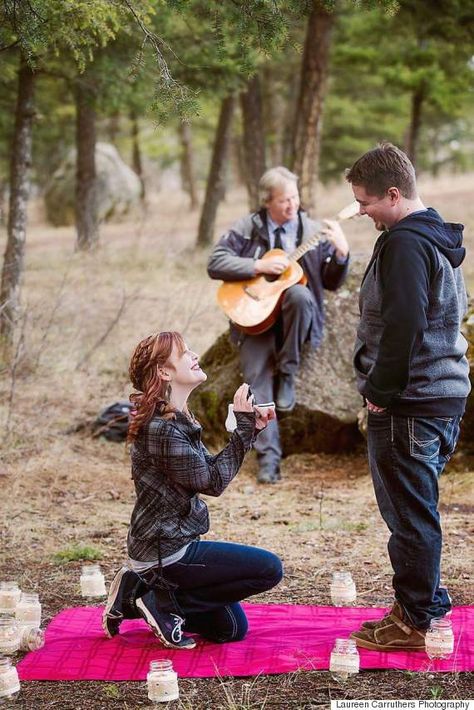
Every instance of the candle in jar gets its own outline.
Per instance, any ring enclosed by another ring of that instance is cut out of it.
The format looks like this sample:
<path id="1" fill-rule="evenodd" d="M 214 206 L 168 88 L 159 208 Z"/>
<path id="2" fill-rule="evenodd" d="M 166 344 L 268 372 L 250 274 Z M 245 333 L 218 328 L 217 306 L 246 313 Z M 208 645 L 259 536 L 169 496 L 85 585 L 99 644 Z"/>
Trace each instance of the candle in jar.
<path id="1" fill-rule="evenodd" d="M 148 697 L 153 703 L 167 702 L 178 699 L 179 695 L 178 678 L 177 674 L 173 669 L 172 662 L 166 659 L 162 660 L 151 661 L 149 671 L 147 675 L 147 681 Z"/>
<path id="2" fill-rule="evenodd" d="M 100 565 L 96 564 L 82 566 L 82 572 L 80 579 L 81 593 L 83 597 L 98 597 L 107 595 L 105 584 L 105 578 L 101 570 Z"/>
<path id="3" fill-rule="evenodd" d="M 15 610 L 15 616 L 19 624 L 23 626 L 38 627 L 41 625 L 41 605 L 39 601 L 39 596 L 37 593 L 27 592 L 23 592 Z"/>
<path id="4" fill-rule="evenodd" d="M 0 656 L 0 699 L 13 698 L 20 692 L 20 684 L 18 674 L 16 669 L 12 664 L 10 658 L 2 656 Z"/>
<path id="5" fill-rule="evenodd" d="M 21 632 L 19 624 L 13 616 L 9 614 L 9 616 L 0 617 L 0 654 L 9 655 L 14 654 L 19 649 Z"/>
<path id="6" fill-rule="evenodd" d="M 0 613 L 5 613 L 14 612 L 17 604 L 21 596 L 21 591 L 16 581 L 0 581 Z"/>
<path id="7" fill-rule="evenodd" d="M 334 572 L 330 587 L 330 591 L 332 603 L 336 606 L 343 606 L 348 605 L 354 602 L 357 596 L 355 584 L 350 572 Z"/>

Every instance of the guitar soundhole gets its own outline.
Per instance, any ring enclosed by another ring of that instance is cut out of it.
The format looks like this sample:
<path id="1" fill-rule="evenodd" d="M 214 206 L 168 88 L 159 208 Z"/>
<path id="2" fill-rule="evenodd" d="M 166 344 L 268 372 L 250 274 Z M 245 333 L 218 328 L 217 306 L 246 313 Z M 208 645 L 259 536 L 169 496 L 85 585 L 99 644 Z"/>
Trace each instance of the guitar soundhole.
<path id="1" fill-rule="evenodd" d="M 273 282 L 279 279 L 280 277 L 280 275 L 270 274 L 265 274 L 265 280 L 269 282 Z"/>

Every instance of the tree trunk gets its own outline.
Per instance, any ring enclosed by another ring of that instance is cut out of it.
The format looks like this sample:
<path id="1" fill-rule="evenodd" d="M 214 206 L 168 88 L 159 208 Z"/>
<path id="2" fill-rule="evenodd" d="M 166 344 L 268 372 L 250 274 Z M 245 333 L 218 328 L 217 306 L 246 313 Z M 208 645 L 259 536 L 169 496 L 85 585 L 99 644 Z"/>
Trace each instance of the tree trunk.
<path id="1" fill-rule="evenodd" d="M 300 188 L 302 204 L 308 211 L 315 208 L 323 108 L 326 91 L 331 37 L 335 16 L 334 10 L 328 11 L 321 0 L 313 0 L 313 6 L 308 22 L 302 65 L 300 86 L 294 125 L 293 142 L 293 155 L 292 168 L 300 176 Z"/>
<path id="2" fill-rule="evenodd" d="M 132 147 L 132 168 L 139 178 L 141 183 L 141 192 L 140 196 L 143 201 L 145 198 L 145 184 L 143 174 L 143 169 L 139 138 L 139 126 L 137 116 L 133 108 L 130 112 Z"/>
<path id="3" fill-rule="evenodd" d="M 32 129 L 34 117 L 34 101 L 35 77 L 25 58 L 21 56 L 18 74 L 18 89 L 13 140 L 11 152 L 9 213 L 7 227 L 7 241 L 3 265 L 0 292 L 0 335 L 7 350 L 13 342 L 14 330 L 18 315 L 21 283 L 23 267 L 27 219 L 27 209 L 30 192 L 30 171 L 32 159 Z"/>
<path id="4" fill-rule="evenodd" d="M 210 170 L 207 182 L 205 198 L 200 219 L 197 242 L 198 246 L 205 247 L 212 244 L 215 221 L 218 206 L 223 196 L 225 189 L 225 174 L 235 102 L 235 96 L 231 95 L 223 99 L 214 144 Z"/>
<path id="5" fill-rule="evenodd" d="M 97 185 L 95 155 L 96 131 L 95 93 L 88 80 L 87 75 L 83 75 L 77 82 L 76 89 L 76 148 L 77 152 L 76 165 L 76 228 L 77 234 L 76 249 L 81 250 L 89 250 L 97 246 L 99 238 L 99 229 L 97 209 Z"/>
<path id="6" fill-rule="evenodd" d="M 243 121 L 243 141 L 245 168 L 245 174 L 250 211 L 255 211 L 259 205 L 259 192 L 258 185 L 261 177 L 265 170 L 265 142 L 262 117 L 262 102 L 259 77 L 256 75 L 247 82 L 247 90 L 240 94 L 240 99 Z"/>
<path id="7" fill-rule="evenodd" d="M 181 172 L 183 188 L 189 194 L 191 210 L 198 209 L 199 203 L 194 165 L 194 158 L 191 128 L 189 122 L 185 121 L 181 121 L 179 128 L 179 132 L 181 144 Z"/>
<path id="8" fill-rule="evenodd" d="M 243 143 L 242 136 L 235 133 L 232 136 L 230 147 L 230 155 L 229 162 L 231 166 L 232 182 L 240 187 L 246 187 L 247 182 L 246 175 L 246 168 L 245 164 Z"/>
<path id="9" fill-rule="evenodd" d="M 300 84 L 300 78 L 296 70 L 295 72 L 289 79 L 287 89 L 287 99 L 281 113 L 281 143 L 280 147 L 281 157 L 280 164 L 293 167 L 293 136 L 295 129 L 296 115 Z"/>
<path id="10" fill-rule="evenodd" d="M 117 147 L 117 139 L 120 129 L 120 114 L 116 111 L 110 118 L 108 122 L 107 129 L 108 134 L 110 142 Z"/>
<path id="11" fill-rule="evenodd" d="M 420 133 L 422 112 L 422 108 L 425 97 L 425 88 L 423 82 L 414 91 L 411 98 L 411 110 L 410 125 L 408 131 L 406 150 L 408 157 L 416 168 L 417 152 Z"/>
<path id="12" fill-rule="evenodd" d="M 267 156 L 271 166 L 283 165 L 282 140 L 282 127 L 287 103 L 284 88 L 281 84 L 280 79 L 280 67 L 276 68 L 272 65 L 266 65 L 261 69 L 262 75 L 261 87 L 262 101 L 262 108 L 265 139 L 266 137 Z"/>

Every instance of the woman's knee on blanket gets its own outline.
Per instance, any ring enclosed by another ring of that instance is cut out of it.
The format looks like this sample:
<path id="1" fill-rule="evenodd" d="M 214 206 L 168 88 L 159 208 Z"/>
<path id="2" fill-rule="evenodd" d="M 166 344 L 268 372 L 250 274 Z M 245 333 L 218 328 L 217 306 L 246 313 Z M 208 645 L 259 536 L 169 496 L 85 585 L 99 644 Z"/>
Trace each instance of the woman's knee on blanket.
<path id="1" fill-rule="evenodd" d="M 267 591 L 279 584 L 283 576 L 283 569 L 282 562 L 277 555 L 269 551 L 265 551 L 265 558 L 262 559 L 260 583 L 261 591 Z"/>

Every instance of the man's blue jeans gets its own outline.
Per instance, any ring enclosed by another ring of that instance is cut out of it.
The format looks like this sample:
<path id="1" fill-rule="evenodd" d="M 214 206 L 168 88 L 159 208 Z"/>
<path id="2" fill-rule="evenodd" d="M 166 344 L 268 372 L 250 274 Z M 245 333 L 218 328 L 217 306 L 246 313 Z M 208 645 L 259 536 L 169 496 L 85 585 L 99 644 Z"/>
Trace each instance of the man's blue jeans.
<path id="1" fill-rule="evenodd" d="M 195 541 L 189 545 L 184 556 L 177 562 L 161 569 L 153 568 L 138 575 L 148 586 L 156 590 L 157 601 L 164 611 L 181 615 L 185 620 L 185 630 L 200 634 L 209 639 L 220 642 L 241 640 L 247 631 L 247 619 L 239 602 L 248 597 L 271 589 L 281 581 L 283 573 L 281 560 L 275 554 L 260 548 L 225 542 Z"/>
<path id="2" fill-rule="evenodd" d="M 388 551 L 394 572 L 393 583 L 396 599 L 400 602 L 413 626 L 422 629 L 428 628 L 431 618 L 444 616 L 451 608 L 450 598 L 445 588 L 440 588 L 440 570 L 442 535 L 438 505 L 439 492 L 438 479 L 455 448 L 459 433 L 460 416 L 427 418 L 398 416 L 385 412 L 381 414 L 368 413 L 368 455 L 375 493 L 379 509 L 391 533 L 388 544 Z"/>

